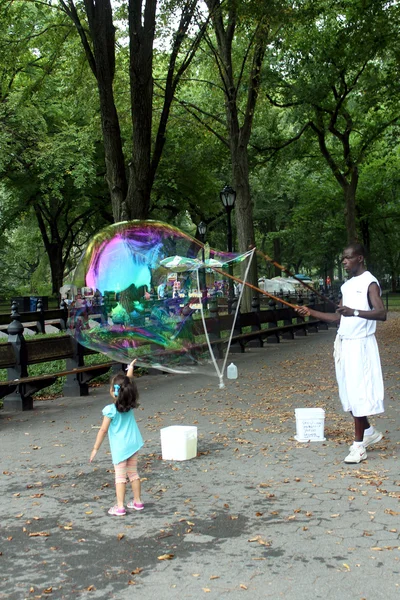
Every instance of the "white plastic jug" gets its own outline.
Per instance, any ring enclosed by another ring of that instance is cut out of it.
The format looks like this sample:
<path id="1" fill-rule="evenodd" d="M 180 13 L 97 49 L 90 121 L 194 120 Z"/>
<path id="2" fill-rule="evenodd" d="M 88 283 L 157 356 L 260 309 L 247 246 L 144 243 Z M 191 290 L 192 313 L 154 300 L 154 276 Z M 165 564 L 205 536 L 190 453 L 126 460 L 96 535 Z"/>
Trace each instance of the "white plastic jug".
<path id="1" fill-rule="evenodd" d="M 227 378 L 230 379 L 237 379 L 238 375 L 238 371 L 236 365 L 233 363 L 231 363 L 227 368 Z"/>

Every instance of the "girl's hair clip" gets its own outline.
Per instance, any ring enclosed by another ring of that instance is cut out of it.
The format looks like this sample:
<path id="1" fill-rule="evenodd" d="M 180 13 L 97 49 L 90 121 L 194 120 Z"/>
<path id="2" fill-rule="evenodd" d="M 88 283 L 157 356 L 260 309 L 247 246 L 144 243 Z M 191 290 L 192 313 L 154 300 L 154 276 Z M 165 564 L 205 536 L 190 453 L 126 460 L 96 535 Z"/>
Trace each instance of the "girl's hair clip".
<path id="1" fill-rule="evenodd" d="M 120 387 L 120 385 L 118 384 L 114 384 L 114 396 L 117 397 L 119 393 Z"/>

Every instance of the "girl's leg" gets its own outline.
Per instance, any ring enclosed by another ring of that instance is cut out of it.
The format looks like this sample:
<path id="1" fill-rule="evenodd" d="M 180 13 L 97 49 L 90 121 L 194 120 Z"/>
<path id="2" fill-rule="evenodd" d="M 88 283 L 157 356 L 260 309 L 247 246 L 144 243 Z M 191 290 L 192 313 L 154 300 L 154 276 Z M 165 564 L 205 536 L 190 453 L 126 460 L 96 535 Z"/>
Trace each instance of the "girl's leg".
<path id="1" fill-rule="evenodd" d="M 122 508 L 124 507 L 125 499 L 126 487 L 126 483 L 116 483 L 116 492 L 117 502 L 118 508 Z"/>
<path id="2" fill-rule="evenodd" d="M 119 509 L 124 507 L 126 487 L 127 471 L 127 461 L 123 461 L 113 466 L 115 469 L 115 479 L 116 491 L 117 503 Z"/>
<path id="3" fill-rule="evenodd" d="M 141 504 L 141 483 L 139 478 L 131 481 L 132 490 L 134 499 L 135 504 Z"/>
<path id="4" fill-rule="evenodd" d="M 127 474 L 129 479 L 131 483 L 134 500 L 134 504 L 142 504 L 141 499 L 141 485 L 140 478 L 137 471 L 137 452 L 127 460 Z"/>

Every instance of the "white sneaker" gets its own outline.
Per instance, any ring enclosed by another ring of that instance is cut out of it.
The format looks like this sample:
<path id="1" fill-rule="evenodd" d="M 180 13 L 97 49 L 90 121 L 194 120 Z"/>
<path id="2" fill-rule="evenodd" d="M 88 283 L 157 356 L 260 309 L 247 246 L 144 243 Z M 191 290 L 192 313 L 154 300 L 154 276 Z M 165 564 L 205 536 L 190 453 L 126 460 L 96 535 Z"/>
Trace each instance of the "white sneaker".
<path id="1" fill-rule="evenodd" d="M 375 430 L 371 435 L 365 435 L 365 432 L 364 434 L 363 445 L 365 449 L 367 446 L 371 446 L 371 444 L 375 444 L 378 442 L 380 442 L 383 437 L 383 433 L 380 432 Z M 349 446 L 349 450 L 351 450 L 352 446 Z"/>
<path id="2" fill-rule="evenodd" d="M 363 444 L 365 448 L 372 444 L 379 442 L 383 437 L 382 433 L 376 430 L 370 435 L 365 435 L 364 433 Z"/>
<path id="3" fill-rule="evenodd" d="M 364 445 L 354 445 L 353 443 L 353 446 L 351 446 L 349 455 L 344 459 L 344 462 L 354 464 L 359 463 L 367 458 L 367 453 L 365 448 Z"/>

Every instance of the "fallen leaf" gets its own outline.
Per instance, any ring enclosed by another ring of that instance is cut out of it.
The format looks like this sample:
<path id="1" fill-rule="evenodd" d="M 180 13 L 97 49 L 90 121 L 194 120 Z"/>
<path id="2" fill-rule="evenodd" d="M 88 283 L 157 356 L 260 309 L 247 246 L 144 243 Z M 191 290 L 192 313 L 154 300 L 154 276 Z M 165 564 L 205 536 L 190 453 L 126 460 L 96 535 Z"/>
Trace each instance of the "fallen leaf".
<path id="1" fill-rule="evenodd" d="M 273 544 L 272 543 L 263 539 L 260 535 L 258 535 L 253 538 L 249 539 L 248 542 L 256 542 L 262 545 L 269 547 Z"/>
<path id="2" fill-rule="evenodd" d="M 210 580 L 219 579 L 220 577 L 221 576 L 212 575 L 211 577 L 210 575 Z"/>
<path id="3" fill-rule="evenodd" d="M 136 585 L 136 581 L 132 580 L 128 580 L 128 585 Z"/>
<path id="4" fill-rule="evenodd" d="M 122 540 L 125 536 L 123 533 L 119 533 L 117 536 L 118 541 L 119 540 Z"/>
<path id="5" fill-rule="evenodd" d="M 350 566 L 348 564 L 344 563 L 343 562 L 343 566 L 348 570 L 350 570 Z"/>
<path id="6" fill-rule="evenodd" d="M 50 536 L 50 533 L 46 532 L 31 532 L 27 535 L 29 535 L 29 537 L 46 537 Z"/>
<path id="7" fill-rule="evenodd" d="M 86 588 L 86 591 L 95 591 L 96 589 L 94 585 L 90 585 L 90 586 Z"/>
<path id="8" fill-rule="evenodd" d="M 44 595 L 45 594 L 51 594 L 53 590 L 52 587 L 50 587 L 43 590 Z"/>
<path id="9" fill-rule="evenodd" d="M 206 593 L 208 593 L 212 591 L 208 588 L 202 588 L 202 590 Z"/>
<path id="10" fill-rule="evenodd" d="M 246 585 L 242 584 L 240 584 L 240 588 L 246 590 L 248 589 Z"/>
<path id="11" fill-rule="evenodd" d="M 158 556 L 158 560 L 170 560 L 174 558 L 174 554 L 165 554 Z"/>
<path id="12" fill-rule="evenodd" d="M 131 574 L 133 575 L 140 574 L 143 570 L 143 568 L 138 567 L 132 571 Z"/>

